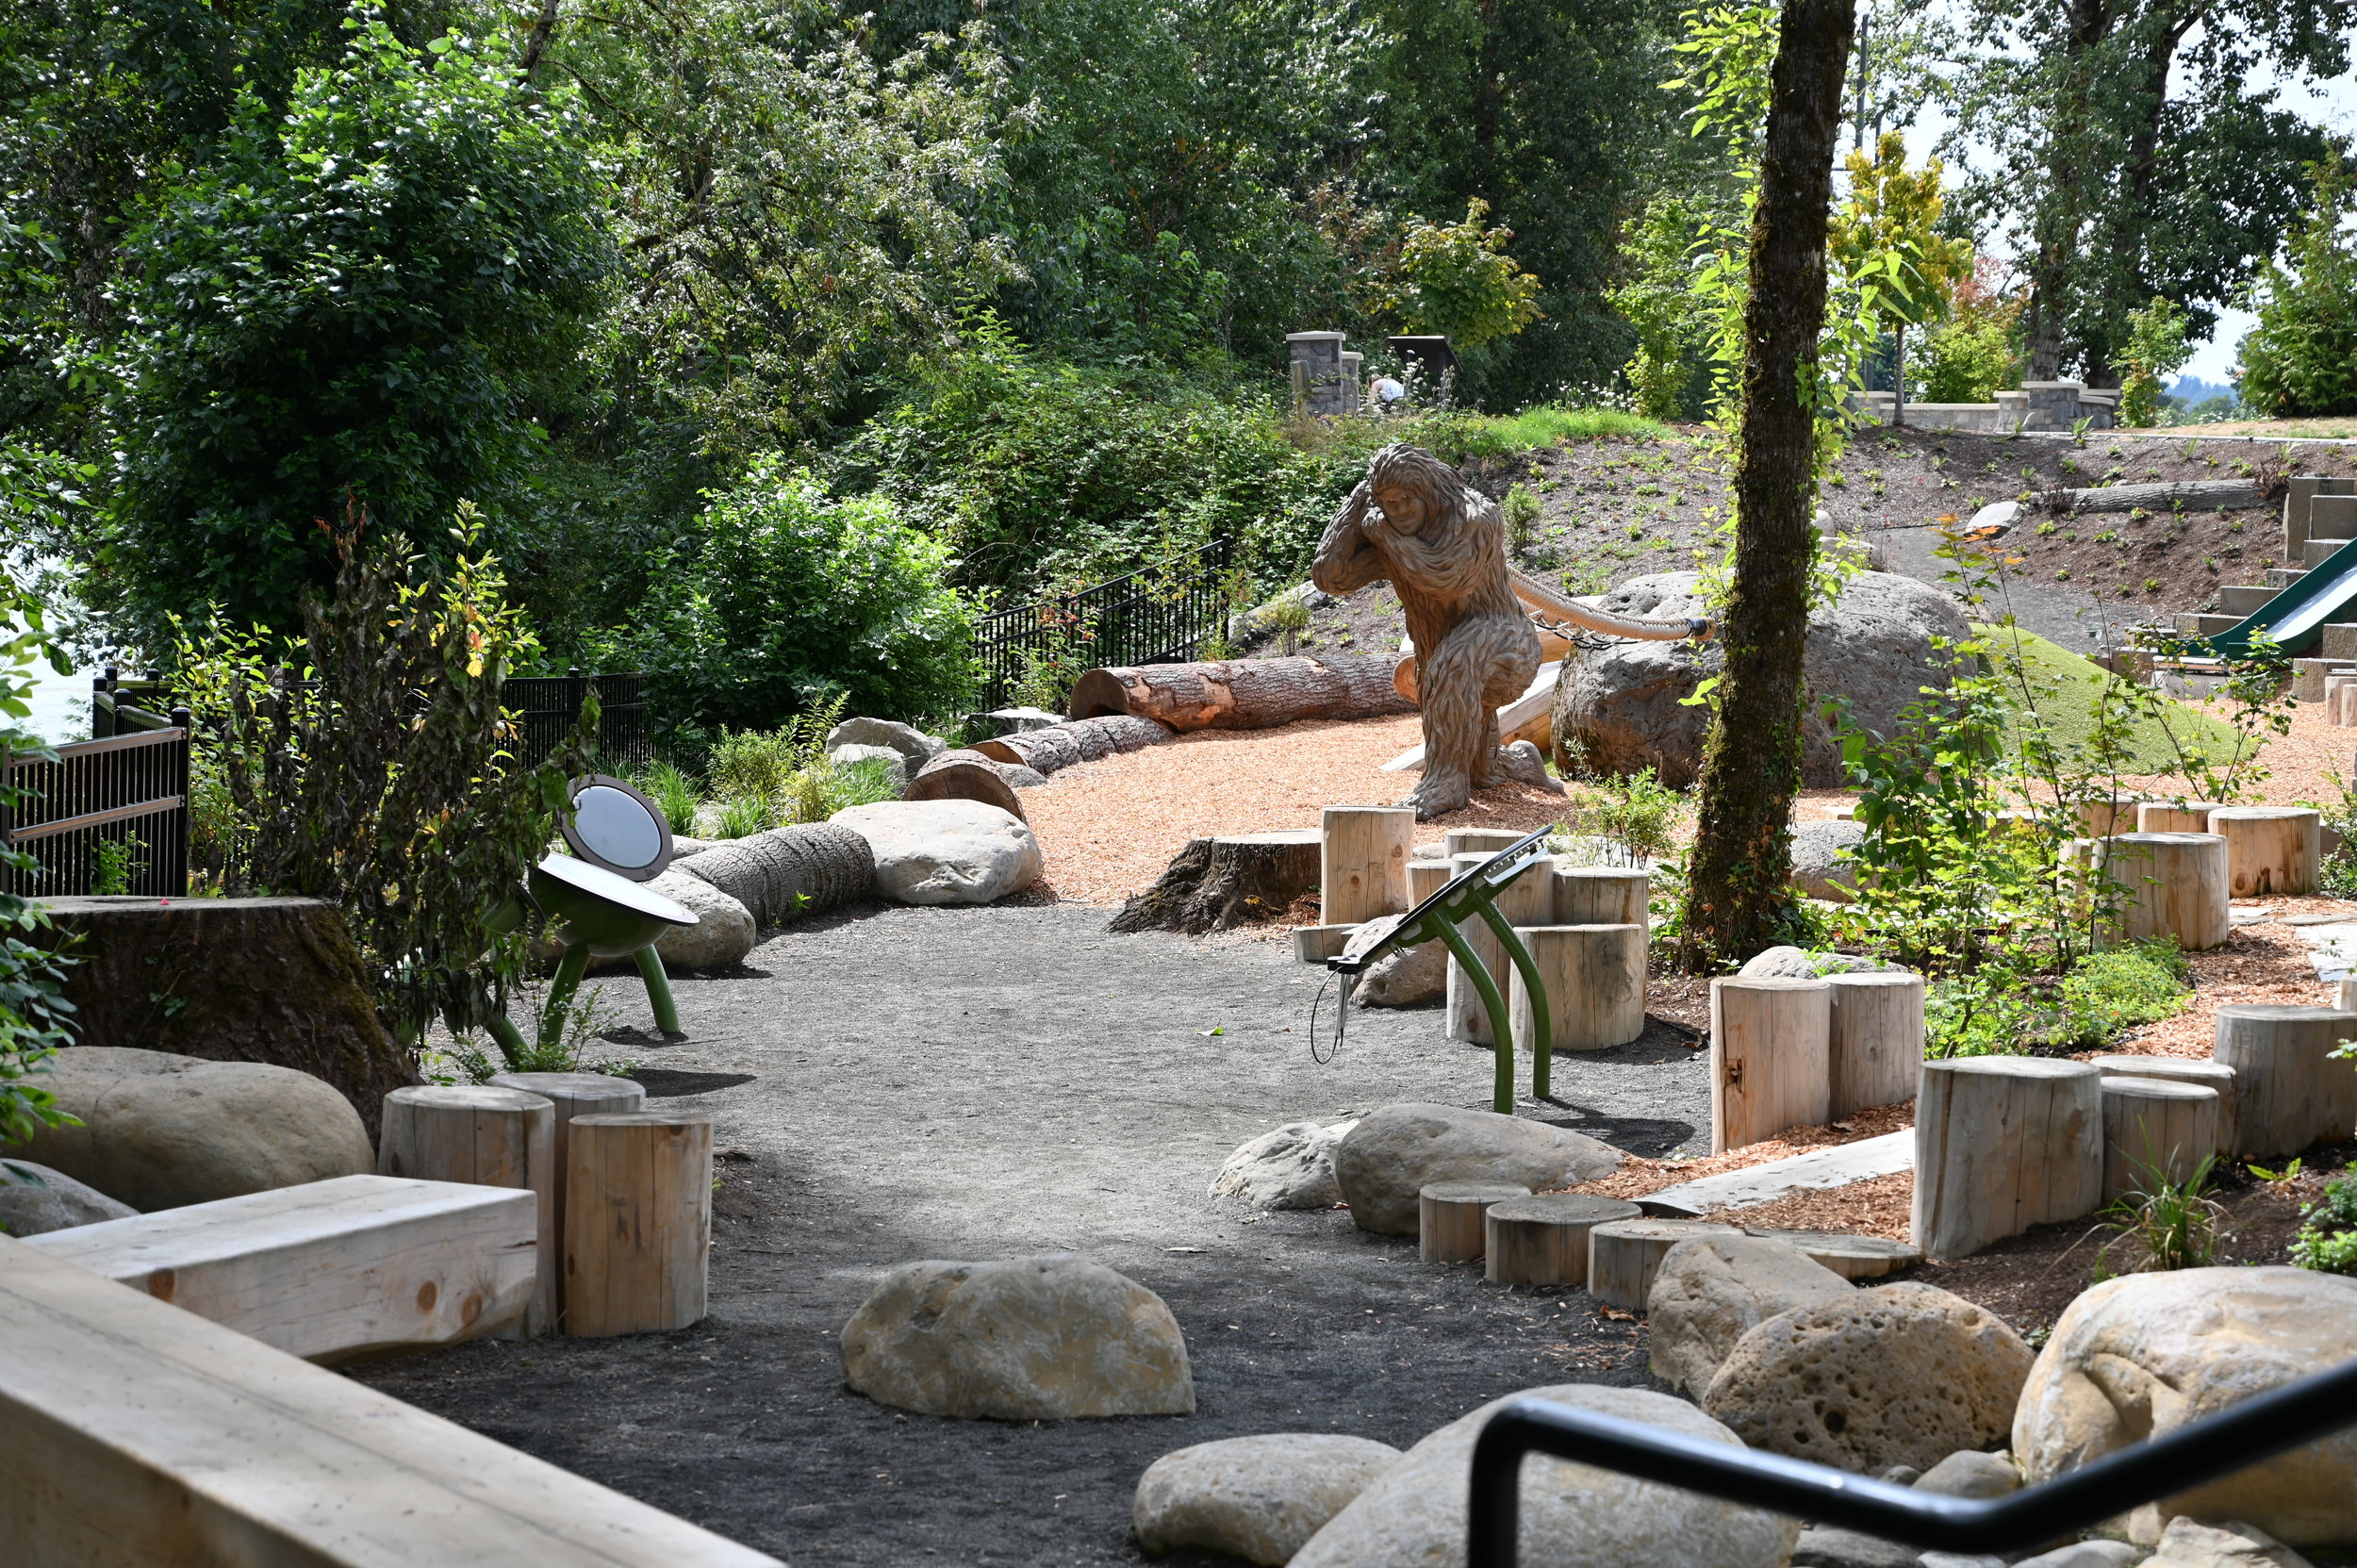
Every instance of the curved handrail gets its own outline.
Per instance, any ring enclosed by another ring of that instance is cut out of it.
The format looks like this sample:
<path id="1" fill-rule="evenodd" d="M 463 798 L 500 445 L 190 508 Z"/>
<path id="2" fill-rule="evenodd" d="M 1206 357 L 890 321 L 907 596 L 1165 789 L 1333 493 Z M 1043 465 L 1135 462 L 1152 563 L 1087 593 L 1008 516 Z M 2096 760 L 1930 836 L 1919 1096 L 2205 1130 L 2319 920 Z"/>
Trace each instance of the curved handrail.
<path id="1" fill-rule="evenodd" d="M 1532 1450 L 1922 1548 L 1959 1553 L 2002 1553 L 2046 1543 L 2157 1499 L 2229 1475 L 2357 1422 L 2357 1360 L 2241 1401 L 2231 1409 L 2002 1499 L 1981 1500 L 1929 1494 L 1815 1464 L 1533 1398 L 1513 1400 L 1489 1420 L 1474 1446 L 1468 1516 L 1468 1568 L 1515 1568 L 1521 1458 Z"/>
<path id="2" fill-rule="evenodd" d="M 1514 595 L 1529 607 L 1593 632 L 1633 640 L 1706 640 L 1713 634 L 1713 622 L 1707 618 L 1653 619 L 1615 615 L 1585 606 L 1546 587 L 1520 571 L 1508 568 L 1508 585 Z"/>

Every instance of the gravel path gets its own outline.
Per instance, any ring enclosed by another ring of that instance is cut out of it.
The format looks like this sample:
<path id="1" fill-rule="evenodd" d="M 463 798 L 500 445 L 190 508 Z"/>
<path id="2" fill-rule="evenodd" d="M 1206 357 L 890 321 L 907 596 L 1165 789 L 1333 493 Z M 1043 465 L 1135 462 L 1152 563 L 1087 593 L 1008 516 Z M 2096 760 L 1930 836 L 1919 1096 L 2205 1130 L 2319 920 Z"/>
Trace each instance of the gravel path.
<path id="1" fill-rule="evenodd" d="M 1317 977 L 1272 941 L 1107 935 L 1103 908 L 1041 905 L 974 910 L 863 909 L 773 936 L 735 975 L 675 982 L 690 1044 L 618 1047 L 661 1074 L 656 1089 L 702 1089 L 656 1103 L 714 1113 L 717 1145 L 750 1156 L 721 1162 L 708 1322 L 680 1334 L 487 1345 L 357 1370 L 369 1383 L 808 1568 L 838 1564 L 1137 1562 L 1128 1514 L 1136 1476 L 1162 1452 L 1218 1437 L 1276 1430 L 1334 1430 L 1406 1444 L 1483 1401 L 1516 1389 L 1572 1378 L 1651 1386 L 1635 1326 L 1602 1319 L 1584 1297 L 1489 1287 L 1475 1268 L 1418 1265 L 1411 1241 L 1360 1235 L 1341 1212 L 1264 1215 L 1204 1191 L 1233 1146 L 1288 1119 L 1333 1117 L 1404 1098 L 1485 1104 L 1489 1053 L 1442 1039 L 1439 1010 L 1355 1014 L 1339 1061 L 1313 1065 L 1305 1033 Z M 1197 1415 L 1020 1426 L 898 1415 L 842 1389 L 839 1328 L 890 1265 L 916 1258 L 981 1258 L 1051 1249 L 1082 1251 L 1161 1292 L 1186 1332 L 1201 1402 Z M 1665 1028 L 1630 1048 L 1558 1060 L 1558 1103 L 1525 1109 L 1649 1155 L 1707 1142 L 1705 1065 Z M 616 982 L 606 996 L 643 1028 L 644 999 Z"/>

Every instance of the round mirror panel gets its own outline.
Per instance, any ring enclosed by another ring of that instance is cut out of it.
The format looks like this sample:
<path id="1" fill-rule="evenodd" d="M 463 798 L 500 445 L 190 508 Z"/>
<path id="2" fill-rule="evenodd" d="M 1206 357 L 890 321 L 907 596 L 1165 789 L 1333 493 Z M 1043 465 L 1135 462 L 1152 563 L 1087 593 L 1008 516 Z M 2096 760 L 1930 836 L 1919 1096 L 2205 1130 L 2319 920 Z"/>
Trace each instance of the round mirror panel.
<path id="1" fill-rule="evenodd" d="M 574 824 L 585 845 L 602 860 L 617 869 L 634 869 L 652 864 L 662 851 L 662 832 L 656 821 L 637 799 L 609 785 L 593 784 L 575 798 Z"/>

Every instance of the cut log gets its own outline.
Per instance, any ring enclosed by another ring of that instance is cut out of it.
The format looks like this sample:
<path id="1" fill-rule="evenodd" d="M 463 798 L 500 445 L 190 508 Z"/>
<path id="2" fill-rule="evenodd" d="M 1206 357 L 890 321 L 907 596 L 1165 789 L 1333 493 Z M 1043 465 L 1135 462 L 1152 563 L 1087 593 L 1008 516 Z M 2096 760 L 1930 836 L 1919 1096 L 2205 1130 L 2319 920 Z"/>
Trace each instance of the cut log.
<path id="1" fill-rule="evenodd" d="M 1603 1049 L 1632 1042 L 1645 1032 L 1646 929 L 1631 923 L 1516 927 L 1518 934 L 1531 954 L 1547 995 L 1552 1050 L 1582 1051 Z M 1507 965 L 1514 1047 L 1525 1055 L 1533 1052 L 1532 998 L 1518 969 Z"/>
<path id="2" fill-rule="evenodd" d="M 378 1156 L 379 1175 L 530 1190 L 537 1196 L 536 1243 L 540 1258 L 556 1258 L 560 1233 L 555 1230 L 557 1178 L 554 1163 L 555 1111 L 548 1098 L 516 1089 L 486 1086 L 424 1086 L 401 1089 L 387 1097 Z M 543 1268 L 532 1306 L 517 1329 L 524 1337 L 547 1332 L 554 1322 L 559 1288 L 555 1268 Z"/>
<path id="3" fill-rule="evenodd" d="M 1825 980 L 1733 977 L 1715 978 L 1710 984 L 1712 1149 L 1715 1154 L 1763 1141 L 1795 1125 L 1821 1125 L 1828 1119 L 1831 990 Z"/>
<path id="4" fill-rule="evenodd" d="M 974 749 L 947 751 L 928 760 L 903 792 L 903 799 L 914 801 L 951 799 L 969 800 L 999 807 L 1021 819 L 1027 819 L 1014 783 L 1008 775 L 1017 766 L 997 761 Z M 1038 782 L 1025 774 L 1027 783 Z"/>
<path id="5" fill-rule="evenodd" d="M 157 1050 L 211 1060 L 264 1063 L 304 1071 L 329 1082 L 351 1101 L 373 1139 L 384 1096 L 419 1081 L 415 1063 L 378 1021 L 365 972 L 340 909 L 320 900 L 290 898 L 161 900 L 103 897 L 35 900 L 53 924 L 25 933 L 25 939 L 48 946 L 74 943 L 74 961 L 64 972 L 62 996 L 74 1006 L 74 1032 L 78 1044 Z"/>
<path id="6" fill-rule="evenodd" d="M 2263 1159 L 2296 1154 L 2319 1139 L 2347 1140 L 2357 1128 L 2357 1073 L 2349 1062 L 2332 1057 L 2342 1042 L 2357 1036 L 2357 1013 L 2316 1007 L 2237 1002 L 2217 1008 L 2213 1059 L 2234 1070 L 2234 1154 Z"/>
<path id="7" fill-rule="evenodd" d="M 572 1125 L 567 1184 L 569 1197 L 565 1242 L 566 1332 L 590 1338 L 686 1328 L 705 1316 L 710 1240 L 712 1122 L 708 1114 L 643 1113 L 577 1116 Z"/>
<path id="8" fill-rule="evenodd" d="M 506 1327 L 524 1315 L 534 1298 L 540 1266 L 536 1197 L 526 1190 L 375 1176 L 352 1176 L 49 1232 L 26 1243 L 292 1355 L 323 1363 L 460 1342 Z"/>
<path id="9" fill-rule="evenodd" d="M 808 823 L 769 830 L 717 845 L 678 864 L 679 868 L 739 900 L 764 928 L 782 926 L 871 897 L 875 873 L 873 852 L 865 835 L 836 823 Z"/>
<path id="10" fill-rule="evenodd" d="M 2101 1202 L 2103 1170 L 2103 1131 L 2100 1072 L 2087 1064 L 2042 1058 L 1986 1056 L 1924 1063 L 1917 1102 L 1916 1148 L 1911 1240 L 1933 1259 L 1960 1258 L 2036 1225 L 2074 1219 L 2092 1212 Z"/>
<path id="11" fill-rule="evenodd" d="M 1494 895 L 1493 905 L 1510 927 L 1534 926 L 1545 923 L 1552 907 L 1552 861 L 1542 856 Z M 1448 965 L 1447 996 L 1448 1038 L 1487 1045 L 1494 1044 L 1491 1018 L 1477 986 L 1452 953 Z M 1510 1007 L 1510 987 L 1513 966 L 1486 921 L 1476 916 L 1460 923 L 1459 930 Z M 1454 855 L 1451 875 L 1458 875 L 1488 859 L 1494 850 Z"/>
<path id="12" fill-rule="evenodd" d="M 2208 813 L 2225 806 L 2225 802 L 2192 801 L 2184 803 L 2148 801 L 2138 803 L 2135 831 L 2139 833 L 2177 833 L 2208 834 Z"/>
<path id="13" fill-rule="evenodd" d="M 2224 836 L 2202 832 L 2140 832 L 2103 838 L 2099 846 L 2107 880 L 2118 889 L 2116 928 L 2122 938 L 2135 942 L 2167 935 L 2187 950 L 2206 950 L 2223 944 L 2230 934 L 2229 847 Z"/>
<path id="14" fill-rule="evenodd" d="M 2310 808 L 2233 806 L 2217 808 L 2209 814 L 2208 832 L 2223 835 L 2227 844 L 2229 886 L 2232 898 L 2313 894 L 2316 889 L 2321 820 L 2319 812 Z"/>
<path id="15" fill-rule="evenodd" d="M 1358 719 L 1416 711 L 1393 688 L 1393 656 L 1370 654 L 1280 658 L 1091 669 L 1076 682 L 1068 710 L 1073 719 L 1123 713 L 1154 719 L 1175 730 L 1272 728 L 1305 719 Z"/>
<path id="16" fill-rule="evenodd" d="M 1475 1181 L 1450 1181 L 1425 1185 L 1419 1193 L 1419 1256 L 1426 1263 L 1459 1263 L 1481 1259 L 1485 1246 L 1484 1215 L 1492 1205 L 1504 1200 L 1530 1197 L 1530 1188 L 1521 1184 Z"/>
<path id="17" fill-rule="evenodd" d="M 1922 1251 L 1910 1244 L 1883 1237 L 1820 1230 L 1745 1228 L 1751 1235 L 1781 1241 L 1845 1279 L 1878 1279 L 1921 1261 Z"/>
<path id="18" fill-rule="evenodd" d="M 1649 925 L 1649 877 L 1646 871 L 1613 867 L 1558 866 L 1555 871 L 1554 923 L 1561 925 Z"/>
<path id="19" fill-rule="evenodd" d="M 1117 933 L 1166 929 L 1196 935 L 1246 923 L 1282 918 L 1294 902 L 1318 887 L 1323 835 L 1316 830 L 1290 830 L 1282 832 L 1191 840 L 1152 887 L 1129 899 L 1109 928 Z"/>
<path id="20" fill-rule="evenodd" d="M 1485 1216 L 1485 1276 L 1492 1283 L 1581 1286 L 1588 1280 L 1589 1233 L 1596 1225 L 1641 1217 L 1638 1205 L 1625 1200 L 1572 1193 L 1551 1193 L 1506 1200 L 1490 1206 Z"/>
<path id="21" fill-rule="evenodd" d="M 1351 923 L 1295 927 L 1293 933 L 1296 960 L 1303 963 L 1323 966 L 1327 960 L 1341 954 L 1358 926 Z"/>
<path id="22" fill-rule="evenodd" d="M 1409 908 L 1406 867 L 1410 856 L 1415 821 L 1412 808 L 1330 805 L 1322 809 L 1320 889 L 1324 917 L 1328 922 L 1356 924 Z"/>
<path id="23" fill-rule="evenodd" d="M 569 1151 L 569 1123 L 580 1114 L 635 1113 L 646 1109 L 646 1088 L 633 1080 L 596 1073 L 573 1072 L 500 1073 L 489 1080 L 492 1085 L 538 1095 L 552 1102 L 553 1132 L 551 1164 L 557 1190 L 550 1234 L 560 1244 L 565 1232 L 566 1182 Z M 546 1273 L 557 1281 L 552 1303 L 552 1325 L 562 1323 L 562 1262 L 553 1251 L 547 1255 Z"/>
<path id="24" fill-rule="evenodd" d="M 2132 1193 L 2153 1194 L 2162 1182 L 2181 1183 L 2190 1179 L 2202 1162 L 2217 1153 L 2219 1097 L 2215 1088 L 2154 1078 L 2104 1075 L 2101 1081 L 2105 1146 L 2102 1199 L 2107 1205 Z"/>
<path id="25" fill-rule="evenodd" d="M 2159 1079 L 2214 1089 L 2218 1095 L 2218 1120 L 2216 1148 L 2222 1154 L 2232 1154 L 2238 1147 L 2235 1126 L 2235 1070 L 2217 1061 L 2119 1053 L 2095 1056 L 2089 1060 L 2105 1078 L 2123 1076 Z"/>
<path id="26" fill-rule="evenodd" d="M 1045 776 L 1075 763 L 1094 761 L 1106 756 L 1135 751 L 1175 738 L 1175 730 L 1152 719 L 1123 714 L 1112 714 L 978 742 L 971 749 L 998 763 L 1026 766 Z"/>
<path id="27" fill-rule="evenodd" d="M 1589 1230 L 1588 1291 L 1597 1301 L 1633 1312 L 1646 1311 L 1650 1291 L 1668 1250 L 1678 1242 L 1700 1236 L 1741 1234 L 1738 1227 L 1703 1221 L 1639 1218 L 1597 1223 Z"/>
<path id="28" fill-rule="evenodd" d="M 2142 801 L 2136 799 L 2114 798 L 2082 800 L 2071 802 L 2071 810 L 2076 819 L 2078 836 L 2099 838 L 2137 831 Z"/>
<path id="29" fill-rule="evenodd" d="M 1528 834 L 1510 830 L 1461 828 L 1445 831 L 1442 841 L 1444 856 L 1452 861 L 1459 856 L 1469 854 L 1492 855 L 1519 842 Z"/>
<path id="30" fill-rule="evenodd" d="M 0 1444 L 8 1455 L 8 1485 L 0 1485 L 0 1536 L 13 1568 L 781 1568 L 777 1561 L 379 1392 L 7 1237 L 0 1240 Z"/>
<path id="31" fill-rule="evenodd" d="M 1925 984 L 1920 975 L 1885 971 L 1825 976 L 1830 991 L 1827 1119 L 1837 1119 L 1868 1108 L 1903 1102 L 1914 1098 L 1925 1045 Z"/>

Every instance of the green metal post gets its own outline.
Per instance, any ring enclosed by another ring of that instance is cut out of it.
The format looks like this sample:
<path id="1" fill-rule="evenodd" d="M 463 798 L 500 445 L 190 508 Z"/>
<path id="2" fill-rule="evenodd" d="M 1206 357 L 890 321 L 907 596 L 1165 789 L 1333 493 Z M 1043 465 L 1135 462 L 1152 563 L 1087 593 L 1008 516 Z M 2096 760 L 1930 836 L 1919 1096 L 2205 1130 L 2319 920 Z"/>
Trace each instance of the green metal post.
<path id="1" fill-rule="evenodd" d="M 1454 922 L 1443 914 L 1439 922 L 1441 937 L 1470 978 L 1483 1002 L 1492 1027 L 1495 1065 L 1493 1086 L 1493 1110 L 1502 1114 L 1513 1114 L 1513 1051 L 1508 1013 L 1492 977 Z"/>
<path id="2" fill-rule="evenodd" d="M 531 1054 L 521 1032 L 504 1014 L 497 1014 L 485 1025 L 507 1058 L 511 1070 L 519 1069 L 529 1059 Z"/>
<path id="3" fill-rule="evenodd" d="M 1520 972 L 1531 1002 L 1533 1057 L 1533 1098 L 1545 1098 L 1551 1089 L 1551 1011 L 1544 985 L 1527 948 L 1489 900 L 1481 900 L 1478 906 L 1483 916 L 1499 938 L 1507 955 Z"/>
<path id="4" fill-rule="evenodd" d="M 649 994 L 659 1030 L 667 1035 L 682 1033 L 677 1011 L 661 959 L 654 947 L 651 944 L 635 950 L 634 957 Z"/>
<path id="5" fill-rule="evenodd" d="M 585 942 L 567 947 L 550 986 L 540 1023 L 539 1043 L 544 1049 L 560 1042 L 569 1003 L 584 978 L 590 956 L 589 946 Z"/>

